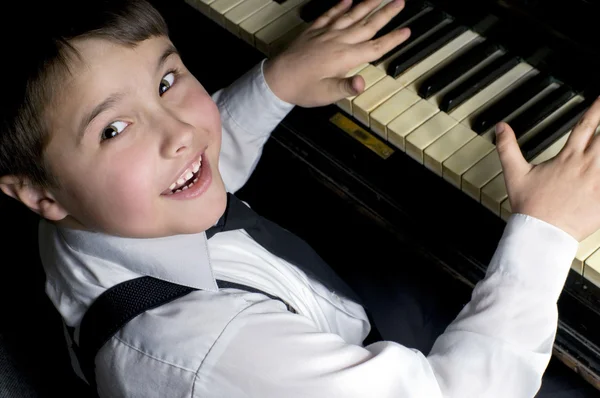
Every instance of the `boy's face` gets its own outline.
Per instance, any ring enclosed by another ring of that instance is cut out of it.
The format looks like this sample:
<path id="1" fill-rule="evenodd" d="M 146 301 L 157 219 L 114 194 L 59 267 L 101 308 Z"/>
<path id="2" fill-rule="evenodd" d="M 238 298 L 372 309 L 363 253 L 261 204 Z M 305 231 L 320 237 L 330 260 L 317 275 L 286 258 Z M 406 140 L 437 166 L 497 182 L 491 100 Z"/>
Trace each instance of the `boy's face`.
<path id="1" fill-rule="evenodd" d="M 74 43 L 82 58 L 74 60 L 71 74 L 64 83 L 60 97 L 47 114 L 51 135 L 44 157 L 53 173 L 58 177 L 61 187 L 52 191 L 54 198 L 69 214 L 61 223 L 73 227 L 132 237 L 153 237 L 204 231 L 213 225 L 223 213 L 226 203 L 226 195 L 218 168 L 221 134 L 220 116 L 217 107 L 203 87 L 184 66 L 167 37 L 150 38 L 131 49 L 99 39 L 87 39 Z M 176 193 L 171 194 L 174 183 L 176 188 L 187 187 Z"/>

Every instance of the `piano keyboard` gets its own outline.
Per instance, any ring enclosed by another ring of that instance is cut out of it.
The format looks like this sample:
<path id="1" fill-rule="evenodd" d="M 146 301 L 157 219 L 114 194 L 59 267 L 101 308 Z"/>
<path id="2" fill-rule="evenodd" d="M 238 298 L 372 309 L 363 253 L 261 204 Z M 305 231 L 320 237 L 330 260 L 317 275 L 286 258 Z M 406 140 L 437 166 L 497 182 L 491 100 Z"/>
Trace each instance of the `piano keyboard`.
<path id="1" fill-rule="evenodd" d="M 494 31 L 491 27 L 488 34 L 483 35 L 463 25 L 425 1 L 408 0 L 405 8 L 376 35 L 382 35 L 394 29 L 406 26 L 411 28 L 411 38 L 378 60 L 362 65 L 349 72 L 348 76 L 361 75 L 366 82 L 365 91 L 358 96 L 345 98 L 335 105 L 382 139 L 405 153 L 504 220 L 511 214 L 501 167 L 495 146 L 493 129 L 500 120 L 508 121 L 516 133 L 523 154 L 530 163 L 538 164 L 555 156 L 565 143 L 571 130 L 597 95 L 578 94 L 564 84 L 534 67 L 494 42 Z M 187 3 L 270 57 L 279 52 L 317 17 L 336 3 L 330 0 L 186 0 Z M 600 288 L 600 230 L 580 243 L 572 269 Z M 490 21 L 482 20 L 479 25 L 485 28 Z"/>

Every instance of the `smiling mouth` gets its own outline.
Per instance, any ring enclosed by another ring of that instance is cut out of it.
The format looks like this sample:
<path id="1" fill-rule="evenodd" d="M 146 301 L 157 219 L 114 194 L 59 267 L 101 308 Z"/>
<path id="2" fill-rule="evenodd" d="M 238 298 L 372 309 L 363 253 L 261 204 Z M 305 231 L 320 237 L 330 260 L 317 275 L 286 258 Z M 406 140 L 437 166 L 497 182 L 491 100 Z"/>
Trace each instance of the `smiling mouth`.
<path id="1" fill-rule="evenodd" d="M 173 182 L 165 193 L 167 195 L 171 195 L 188 189 L 192 187 L 198 181 L 202 166 L 202 155 L 200 155 L 198 159 L 186 170 L 182 174 L 175 182 Z"/>

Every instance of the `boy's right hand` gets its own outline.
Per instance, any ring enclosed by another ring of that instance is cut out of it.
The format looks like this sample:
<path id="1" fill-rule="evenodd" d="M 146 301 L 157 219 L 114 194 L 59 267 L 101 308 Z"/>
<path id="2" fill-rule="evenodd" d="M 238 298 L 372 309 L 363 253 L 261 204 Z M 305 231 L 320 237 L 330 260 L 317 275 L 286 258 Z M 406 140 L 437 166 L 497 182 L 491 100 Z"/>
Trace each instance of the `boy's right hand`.
<path id="1" fill-rule="evenodd" d="M 529 215 L 556 226 L 581 241 L 600 228 L 600 137 L 595 137 L 594 134 L 600 122 L 600 98 L 595 101 L 572 131 L 564 147 L 557 156 L 537 166 L 529 164 L 522 155 L 513 131 L 507 123 L 497 124 L 497 148 L 502 166 L 512 212 Z"/>

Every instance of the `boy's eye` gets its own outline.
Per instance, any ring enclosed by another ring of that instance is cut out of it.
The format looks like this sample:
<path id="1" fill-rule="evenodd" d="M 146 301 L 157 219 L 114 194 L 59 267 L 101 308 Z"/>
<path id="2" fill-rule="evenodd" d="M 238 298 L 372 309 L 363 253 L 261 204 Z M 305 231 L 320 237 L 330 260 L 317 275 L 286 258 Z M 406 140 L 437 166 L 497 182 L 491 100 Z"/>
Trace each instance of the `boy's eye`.
<path id="1" fill-rule="evenodd" d="M 175 77 L 175 76 L 174 72 L 170 72 L 163 77 L 159 86 L 159 95 L 160 95 L 164 94 L 167 90 L 171 88 L 174 83 Z"/>
<path id="2" fill-rule="evenodd" d="M 128 124 L 124 122 L 120 121 L 117 121 L 112 123 L 105 128 L 102 133 L 101 140 L 104 140 L 113 138 L 122 132 Z"/>

